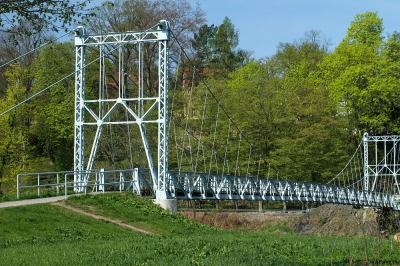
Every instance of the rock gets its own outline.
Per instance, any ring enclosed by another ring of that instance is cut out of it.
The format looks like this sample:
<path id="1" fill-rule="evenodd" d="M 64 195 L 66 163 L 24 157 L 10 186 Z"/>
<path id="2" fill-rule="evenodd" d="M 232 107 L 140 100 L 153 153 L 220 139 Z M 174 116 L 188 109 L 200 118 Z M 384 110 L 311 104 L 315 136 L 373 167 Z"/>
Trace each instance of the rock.
<path id="1" fill-rule="evenodd" d="M 348 205 L 324 204 L 308 213 L 289 222 L 288 225 L 292 230 L 298 234 L 307 235 L 346 235 L 348 236 L 357 235 L 361 236 L 366 235 L 376 235 L 379 231 L 379 227 L 375 220 L 376 218 L 376 211 L 373 209 L 356 209 Z"/>
<path id="2" fill-rule="evenodd" d="M 396 233 L 394 236 L 394 240 L 397 242 L 400 242 L 400 233 Z"/>

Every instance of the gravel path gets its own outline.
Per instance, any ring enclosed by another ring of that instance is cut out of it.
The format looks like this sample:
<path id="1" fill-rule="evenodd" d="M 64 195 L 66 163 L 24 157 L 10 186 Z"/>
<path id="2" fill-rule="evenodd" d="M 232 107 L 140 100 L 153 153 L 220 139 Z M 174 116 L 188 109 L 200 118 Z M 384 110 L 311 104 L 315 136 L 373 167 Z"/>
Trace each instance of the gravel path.
<path id="1" fill-rule="evenodd" d="M 65 199 L 65 196 L 57 196 L 57 197 L 41 198 L 24 200 L 5 202 L 1 202 L 0 204 L 0 208 L 12 207 L 28 205 L 46 203 L 50 203 L 60 201 Z"/>

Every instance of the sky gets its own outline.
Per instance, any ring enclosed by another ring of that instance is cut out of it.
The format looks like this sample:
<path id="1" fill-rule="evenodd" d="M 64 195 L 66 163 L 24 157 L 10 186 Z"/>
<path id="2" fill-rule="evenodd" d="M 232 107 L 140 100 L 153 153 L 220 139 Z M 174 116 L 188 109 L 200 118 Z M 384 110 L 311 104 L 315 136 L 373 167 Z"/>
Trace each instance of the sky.
<path id="1" fill-rule="evenodd" d="M 205 13 L 208 25 L 221 25 L 225 17 L 229 18 L 239 33 L 239 43 L 238 48 L 253 52 L 253 57 L 258 59 L 275 55 L 278 43 L 291 43 L 304 37 L 307 31 L 315 30 L 331 40 L 330 50 L 332 51 L 346 35 L 348 29 L 356 14 L 361 14 L 367 12 L 377 12 L 379 17 L 383 19 L 384 36 L 400 30 L 400 0 L 395 0 L 188 0 L 194 8 L 197 2 Z"/>

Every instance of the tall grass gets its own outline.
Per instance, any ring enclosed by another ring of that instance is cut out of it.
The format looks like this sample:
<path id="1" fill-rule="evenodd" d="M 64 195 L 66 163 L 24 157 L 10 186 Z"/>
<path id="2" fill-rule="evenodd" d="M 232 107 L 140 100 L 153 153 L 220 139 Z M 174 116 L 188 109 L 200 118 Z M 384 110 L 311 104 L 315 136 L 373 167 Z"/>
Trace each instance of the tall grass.
<path id="1" fill-rule="evenodd" d="M 172 214 L 152 204 L 150 200 L 139 198 L 134 195 L 122 193 L 79 197 L 73 197 L 65 203 L 99 214 L 121 220 L 126 223 L 145 228 L 157 233 L 157 235 L 146 235 L 129 230 L 107 222 L 80 215 L 59 206 L 46 204 L 0 209 L 0 264 L 5 265 L 396 265 L 400 264 L 400 243 L 394 243 L 389 239 L 346 237 L 301 236 L 292 233 L 280 234 L 261 232 L 228 231 L 209 227 L 184 218 L 179 214 Z"/>

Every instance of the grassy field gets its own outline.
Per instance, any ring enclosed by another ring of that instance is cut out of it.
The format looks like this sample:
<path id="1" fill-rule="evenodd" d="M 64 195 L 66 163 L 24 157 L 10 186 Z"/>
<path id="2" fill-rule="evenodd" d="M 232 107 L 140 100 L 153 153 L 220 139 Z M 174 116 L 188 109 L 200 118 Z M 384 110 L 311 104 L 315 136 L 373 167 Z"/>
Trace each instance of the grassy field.
<path id="1" fill-rule="evenodd" d="M 184 218 L 178 214 L 172 214 L 154 205 L 148 200 L 137 197 L 129 193 L 78 197 L 72 197 L 65 203 L 90 212 L 120 220 L 126 223 L 152 231 L 155 235 L 145 235 L 108 222 L 81 215 L 59 206 L 44 204 L 0 209 L 0 265 L 226 265 L 400 265 L 400 244 L 394 242 L 390 239 L 346 237 L 301 236 L 292 233 L 282 234 L 268 233 L 268 228 L 260 232 L 228 231 L 209 227 Z"/>

